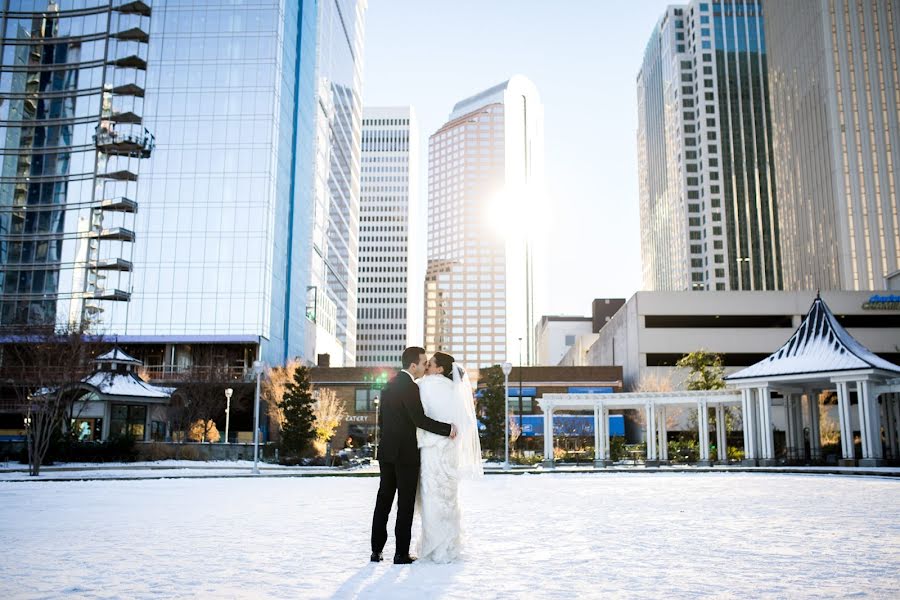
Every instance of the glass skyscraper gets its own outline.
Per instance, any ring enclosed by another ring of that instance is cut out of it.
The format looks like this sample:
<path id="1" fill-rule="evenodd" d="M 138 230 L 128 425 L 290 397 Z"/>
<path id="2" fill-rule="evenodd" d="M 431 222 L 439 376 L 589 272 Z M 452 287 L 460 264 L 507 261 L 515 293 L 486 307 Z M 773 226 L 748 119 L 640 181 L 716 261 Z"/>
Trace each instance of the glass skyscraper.
<path id="1" fill-rule="evenodd" d="M 364 0 L 192 0 L 40 2 L 5 0 L 2 93 L 20 102 L 4 103 L 4 169 L 0 199 L 4 319 L 45 313 L 90 315 L 98 332 L 113 336 L 144 360 L 150 374 L 181 370 L 198 361 L 243 371 L 258 357 L 273 365 L 295 356 L 315 361 L 313 319 L 308 300 L 314 283 L 313 237 L 318 189 L 351 189 L 358 166 L 358 135 L 344 134 L 348 113 L 359 93 L 358 65 Z M 348 221 L 342 232 L 326 228 L 327 236 L 356 239 L 354 204 L 327 208 Z M 347 258 L 344 280 L 355 279 L 355 255 Z M 42 119 L 49 120 L 44 132 L 30 129 Z M 66 38 L 63 43 L 47 42 L 52 37 Z M 53 152 L 33 151 L 51 144 Z M 39 260 L 53 265 L 37 270 Z M 332 117 L 323 127 L 322 112 Z"/>
<path id="2" fill-rule="evenodd" d="M 153 135 L 144 127 L 146 76 L 151 25 L 151 8 L 144 2 L 4 0 L 2 16 L 2 65 L 0 71 L 0 157 L 3 163 L 0 184 L 0 325 L 6 328 L 66 322 L 108 324 L 126 318 L 133 287 L 135 224 L 140 201 L 139 174 L 154 150 Z"/>
<path id="3" fill-rule="evenodd" d="M 820 289 L 871 290 L 888 288 L 887 277 L 900 269 L 900 197 L 897 180 L 900 168 L 900 1 L 826 0 L 803 1 L 784 0 L 766 4 L 766 22 L 776 175 L 784 257 L 785 287 L 789 289 Z"/>
<path id="4" fill-rule="evenodd" d="M 638 139 L 643 288 L 649 290 L 782 290 L 781 255 L 773 157 L 762 2 L 758 0 L 694 1 L 686 5 L 669 7 L 652 33 L 637 81 L 639 122 Z"/>

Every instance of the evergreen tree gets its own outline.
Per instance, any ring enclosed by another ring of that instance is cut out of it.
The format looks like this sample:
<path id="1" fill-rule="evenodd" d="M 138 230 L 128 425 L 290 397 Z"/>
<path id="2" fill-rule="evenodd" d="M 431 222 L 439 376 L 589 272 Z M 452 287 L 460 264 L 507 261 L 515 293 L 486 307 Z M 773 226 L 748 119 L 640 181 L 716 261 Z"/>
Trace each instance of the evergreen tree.
<path id="1" fill-rule="evenodd" d="M 286 385 L 285 391 L 279 406 L 284 416 L 281 435 L 281 446 L 284 454 L 300 454 L 308 448 L 316 436 L 314 409 L 315 401 L 313 400 L 308 368 L 304 366 L 298 366 L 294 373 L 293 380 Z"/>
<path id="2" fill-rule="evenodd" d="M 505 397 L 504 376 L 500 365 L 495 365 L 481 371 L 481 383 L 485 384 L 482 397 L 478 399 L 478 412 L 482 423 L 485 427 L 483 434 L 483 449 L 492 451 L 497 454 L 502 454 L 504 446 L 505 424 Z"/>
<path id="3" fill-rule="evenodd" d="M 684 356 L 676 363 L 677 368 L 689 369 L 689 375 L 687 381 L 687 390 L 716 390 L 725 388 L 724 373 L 722 358 L 719 354 L 711 353 L 704 350 L 698 350 Z"/>

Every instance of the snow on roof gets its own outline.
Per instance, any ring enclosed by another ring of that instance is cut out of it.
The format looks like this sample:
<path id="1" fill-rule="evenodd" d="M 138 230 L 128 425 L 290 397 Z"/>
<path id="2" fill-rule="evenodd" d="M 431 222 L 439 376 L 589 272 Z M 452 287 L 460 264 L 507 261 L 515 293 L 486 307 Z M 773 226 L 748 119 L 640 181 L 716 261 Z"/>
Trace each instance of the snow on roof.
<path id="1" fill-rule="evenodd" d="M 168 399 L 171 395 L 172 388 L 157 387 L 142 381 L 132 373 L 98 371 L 82 380 L 82 382 L 96 387 L 102 395 L 142 398 Z"/>
<path id="2" fill-rule="evenodd" d="M 113 349 L 95 358 L 93 362 L 112 362 L 127 363 L 141 365 L 142 362 L 124 352 L 118 347 L 114 347 Z"/>
<path id="3" fill-rule="evenodd" d="M 818 295 L 800 326 L 781 348 L 765 359 L 725 378 L 731 380 L 787 375 L 824 373 L 865 369 L 877 369 L 900 374 L 900 367 L 877 356 L 857 341 L 839 324 L 831 311 Z"/>

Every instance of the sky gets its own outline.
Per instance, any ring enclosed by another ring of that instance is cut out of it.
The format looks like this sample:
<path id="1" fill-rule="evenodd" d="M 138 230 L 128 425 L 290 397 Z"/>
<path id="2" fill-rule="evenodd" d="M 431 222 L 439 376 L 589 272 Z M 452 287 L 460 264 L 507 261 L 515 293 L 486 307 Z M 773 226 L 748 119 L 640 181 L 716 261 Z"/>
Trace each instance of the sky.
<path id="1" fill-rule="evenodd" d="M 536 84 L 544 104 L 546 172 L 552 210 L 545 246 L 550 249 L 546 314 L 589 315 L 593 298 L 629 297 L 640 288 L 641 278 L 638 195 L 636 79 L 651 32 L 669 2 L 657 0 L 451 0 L 369 0 L 367 15 L 363 88 L 363 106 L 414 106 L 421 130 L 422 199 L 427 198 L 427 139 L 446 121 L 454 103 L 520 73 Z"/>

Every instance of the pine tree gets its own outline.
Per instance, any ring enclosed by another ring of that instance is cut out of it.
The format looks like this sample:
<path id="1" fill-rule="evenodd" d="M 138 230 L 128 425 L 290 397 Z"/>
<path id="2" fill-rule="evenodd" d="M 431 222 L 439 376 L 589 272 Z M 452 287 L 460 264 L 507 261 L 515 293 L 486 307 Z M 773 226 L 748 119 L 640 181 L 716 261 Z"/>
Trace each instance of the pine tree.
<path id="1" fill-rule="evenodd" d="M 483 448 L 499 454 L 503 452 L 505 429 L 505 392 L 503 371 L 498 364 L 481 371 L 481 382 L 485 384 L 482 397 L 478 401 L 478 410 L 481 422 L 485 427 L 483 434 Z"/>
<path id="2" fill-rule="evenodd" d="M 284 419 L 281 435 L 281 443 L 282 451 L 286 454 L 299 454 L 305 451 L 316 436 L 314 412 L 314 406 L 315 402 L 312 396 L 309 369 L 304 366 L 299 366 L 294 373 L 293 381 L 289 382 L 286 386 L 284 394 L 279 406 L 283 413 Z"/>

